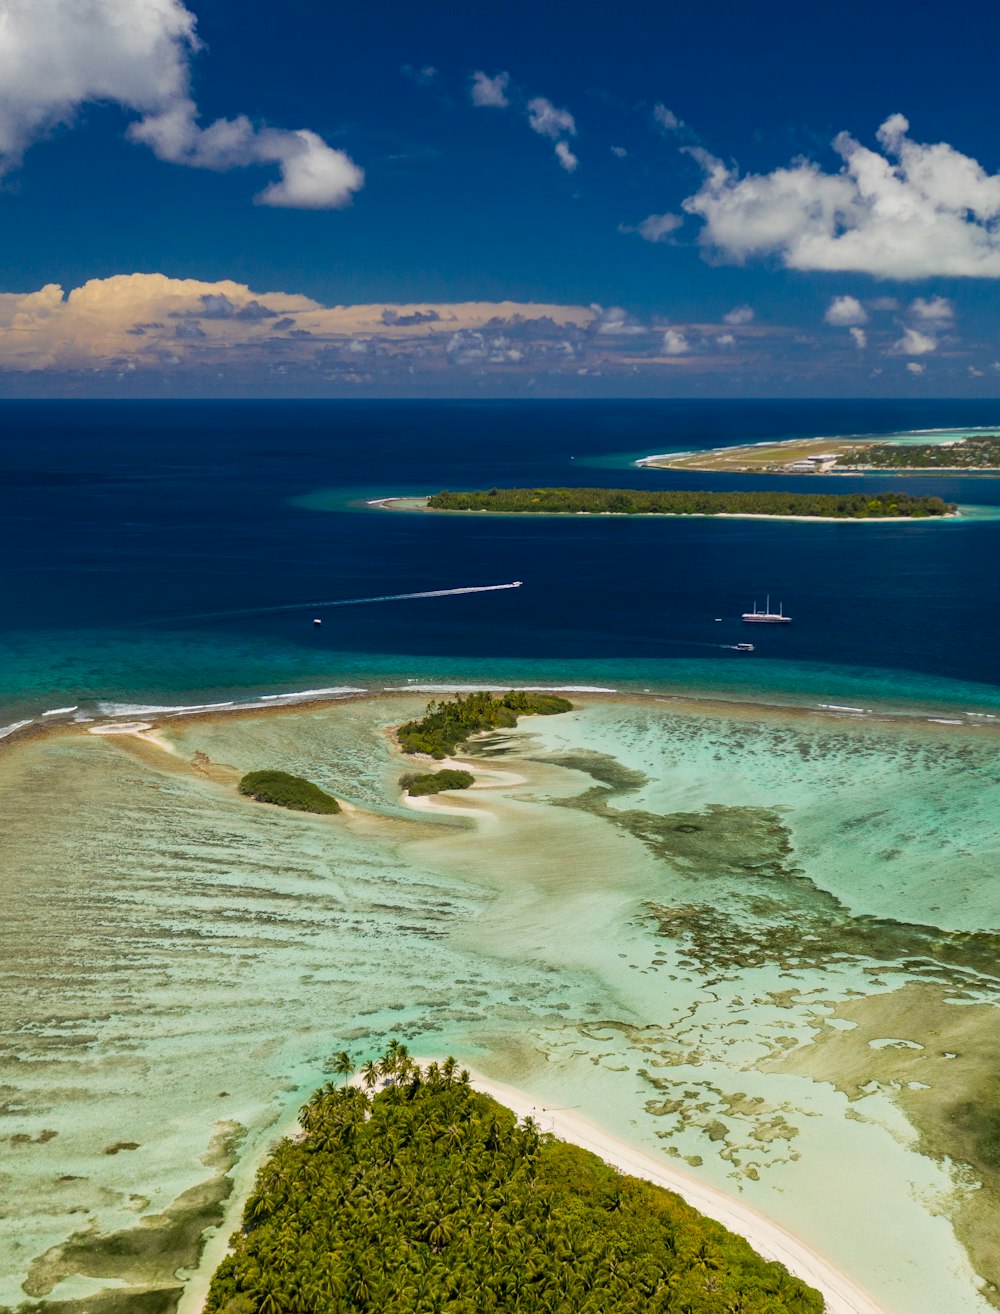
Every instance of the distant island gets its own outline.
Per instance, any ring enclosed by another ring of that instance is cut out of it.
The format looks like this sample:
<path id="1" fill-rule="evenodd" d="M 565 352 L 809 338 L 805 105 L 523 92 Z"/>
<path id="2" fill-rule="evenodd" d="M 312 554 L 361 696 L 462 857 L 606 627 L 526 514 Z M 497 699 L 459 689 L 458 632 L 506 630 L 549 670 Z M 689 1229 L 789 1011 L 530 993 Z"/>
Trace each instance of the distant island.
<path id="1" fill-rule="evenodd" d="M 780 474 L 849 474 L 887 472 L 910 475 L 933 473 L 959 473 L 971 475 L 1000 475 L 1000 434 L 987 434 L 937 442 L 913 443 L 901 441 L 813 438 L 725 447 L 699 452 L 668 453 L 643 458 L 636 464 L 647 467 L 705 472 Z"/>
<path id="2" fill-rule="evenodd" d="M 485 491 L 441 492 L 426 498 L 426 508 L 439 511 L 551 514 L 714 516 L 719 515 L 848 520 L 941 518 L 957 515 L 957 506 L 938 497 L 911 496 L 905 493 L 793 493 L 774 491 L 733 491 L 643 490 L 604 488 L 495 488 Z"/>
<path id="3" fill-rule="evenodd" d="M 405 1046 L 393 1042 L 382 1057 L 364 1065 L 360 1084 L 328 1084 L 314 1094 L 300 1113 L 301 1135 L 282 1141 L 260 1171 L 229 1254 L 218 1267 L 208 1292 L 205 1314 L 273 1314 L 372 1310 L 393 1314 L 584 1311 L 714 1314 L 823 1314 L 824 1298 L 778 1263 L 765 1261 L 744 1241 L 666 1189 L 616 1171 L 591 1152 L 554 1138 L 473 1087 L 452 1058 L 423 1067 L 410 1060 Z M 354 1064 L 342 1051 L 332 1069 L 347 1078 Z"/>

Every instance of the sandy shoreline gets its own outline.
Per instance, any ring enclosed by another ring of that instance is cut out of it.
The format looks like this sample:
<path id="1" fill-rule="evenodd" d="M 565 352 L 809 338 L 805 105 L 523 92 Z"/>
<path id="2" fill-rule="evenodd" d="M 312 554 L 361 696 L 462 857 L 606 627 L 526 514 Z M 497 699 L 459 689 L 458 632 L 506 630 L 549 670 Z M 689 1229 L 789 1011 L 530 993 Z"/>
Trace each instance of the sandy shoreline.
<path id="1" fill-rule="evenodd" d="M 602 511 L 598 512 L 532 512 L 440 509 L 428 507 L 426 498 L 402 497 L 387 497 L 370 501 L 366 504 L 379 509 L 399 512 L 450 515 L 480 515 L 509 518 L 566 518 L 673 519 L 745 519 L 757 521 L 789 521 L 801 523 L 924 523 L 940 521 L 954 521 L 962 519 L 961 511 L 939 516 L 841 517 L 792 515 L 746 512 L 742 513 L 712 512 L 653 512 L 639 513 Z"/>
<path id="2" fill-rule="evenodd" d="M 791 1273 L 821 1291 L 829 1314 L 883 1314 L 882 1307 L 847 1275 L 839 1271 L 830 1261 L 744 1201 L 702 1181 L 631 1146 L 570 1110 L 550 1108 L 539 1104 L 530 1094 L 470 1071 L 471 1085 L 514 1111 L 519 1118 L 532 1117 L 543 1131 L 593 1152 L 620 1171 L 674 1191 L 695 1209 L 745 1238 L 761 1257 L 782 1263 Z"/>
<path id="3" fill-rule="evenodd" d="M 541 1130 L 594 1153 L 615 1169 L 673 1191 L 699 1212 L 744 1238 L 762 1258 L 783 1264 L 788 1271 L 822 1293 L 828 1314 L 886 1314 L 870 1295 L 822 1255 L 746 1202 L 630 1145 L 571 1110 L 545 1106 L 527 1092 L 495 1080 L 462 1064 L 469 1072 L 471 1086 L 514 1112 L 519 1119 L 532 1118 Z M 207 1240 L 198 1268 L 187 1283 L 178 1314 L 202 1314 L 214 1270 L 228 1251 L 228 1236 L 237 1225 L 257 1174 L 280 1137 L 294 1135 L 298 1127 L 297 1117 L 276 1127 L 267 1152 L 239 1164 L 234 1172 L 242 1189 L 231 1195 L 225 1221 Z M 423 1067 L 437 1060 L 423 1056 L 417 1060 Z M 361 1075 L 355 1074 L 350 1084 L 361 1085 Z"/>

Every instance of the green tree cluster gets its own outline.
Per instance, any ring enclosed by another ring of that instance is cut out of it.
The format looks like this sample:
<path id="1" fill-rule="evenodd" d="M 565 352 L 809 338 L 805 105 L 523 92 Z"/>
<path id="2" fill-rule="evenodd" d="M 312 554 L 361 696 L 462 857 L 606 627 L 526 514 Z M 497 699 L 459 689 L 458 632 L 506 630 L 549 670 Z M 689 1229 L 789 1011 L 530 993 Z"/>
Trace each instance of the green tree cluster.
<path id="1" fill-rule="evenodd" d="M 837 462 L 838 467 L 910 470 L 958 469 L 1000 469 L 1000 434 L 970 436 L 956 442 L 918 444 L 886 443 L 864 444 L 846 451 L 839 456 Z"/>
<path id="2" fill-rule="evenodd" d="M 411 796 L 420 796 L 436 794 L 443 791 L 468 789 L 474 783 L 475 777 L 469 772 L 458 769 L 447 768 L 435 772 L 423 773 L 407 773 L 400 777 L 400 786 Z"/>
<path id="3" fill-rule="evenodd" d="M 321 814 L 333 814 L 341 811 L 338 801 L 318 786 L 307 780 L 279 770 L 260 770 L 243 775 L 238 787 L 240 793 L 257 801 L 272 804 L 293 810 Z"/>
<path id="4" fill-rule="evenodd" d="M 440 492 L 427 499 L 428 508 L 444 510 L 542 514 L 696 515 L 730 514 L 858 519 L 877 517 L 937 517 L 955 513 L 956 506 L 937 497 L 920 497 L 902 493 L 793 493 L 774 491 L 742 491 L 646 490 L 599 488 L 541 488 L 495 489 L 484 491 Z"/>
<path id="5" fill-rule="evenodd" d="M 823 1314 L 820 1295 L 666 1190 L 617 1173 L 589 1152 L 541 1135 L 535 1125 L 474 1090 L 451 1058 L 422 1072 L 411 1063 L 404 1047 L 393 1042 L 380 1061 L 365 1065 L 364 1088 L 327 1084 L 301 1110 L 302 1139 L 284 1141 L 260 1172 L 230 1254 L 215 1272 L 205 1314 L 345 1314 L 362 1310 L 384 1314 L 488 1314 L 492 1311 L 555 1314 Z"/>
<path id="6" fill-rule="evenodd" d="M 473 735 L 484 730 L 515 726 L 519 715 L 549 715 L 572 710 L 572 705 L 567 699 L 551 694 L 522 691 L 510 691 L 498 696 L 485 691 L 478 691 L 465 696 L 458 695 L 454 700 L 429 703 L 424 718 L 402 724 L 397 731 L 398 740 L 404 752 L 427 754 L 439 760 L 446 757 Z"/>

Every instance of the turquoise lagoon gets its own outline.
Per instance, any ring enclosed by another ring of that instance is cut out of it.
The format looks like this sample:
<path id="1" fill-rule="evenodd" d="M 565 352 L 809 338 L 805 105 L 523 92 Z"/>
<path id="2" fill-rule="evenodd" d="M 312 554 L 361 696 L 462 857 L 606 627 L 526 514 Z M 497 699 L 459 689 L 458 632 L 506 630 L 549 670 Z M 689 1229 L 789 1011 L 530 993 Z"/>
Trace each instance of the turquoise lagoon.
<path id="1" fill-rule="evenodd" d="M 5 835 L 3 961 L 1 1304 L 73 1311 L 195 1309 L 205 1270 L 234 1223 L 249 1173 L 324 1074 L 324 1058 L 344 1046 L 361 1062 L 397 1035 L 417 1054 L 449 1053 L 536 1094 L 541 1104 L 574 1107 L 629 1141 L 739 1193 L 849 1271 L 894 1314 L 986 1314 L 982 1275 L 994 1277 L 979 1174 L 953 1153 L 963 1145 L 949 1102 L 980 1099 L 992 1078 L 983 1032 L 999 986 L 994 886 L 1000 840 L 1000 742 L 990 725 L 887 721 L 642 696 L 584 697 L 568 716 L 523 721 L 516 732 L 478 741 L 472 756 L 518 780 L 455 801 L 468 816 L 403 808 L 386 727 L 421 710 L 423 697 L 402 694 L 271 713 L 166 721 L 160 745 L 74 727 L 7 747 L 0 759 L 0 830 Z M 297 816 L 241 800 L 232 784 L 242 771 L 266 764 L 310 776 L 354 807 L 336 820 Z M 199 1274 L 199 1233 L 208 1224 L 215 1236 Z"/>

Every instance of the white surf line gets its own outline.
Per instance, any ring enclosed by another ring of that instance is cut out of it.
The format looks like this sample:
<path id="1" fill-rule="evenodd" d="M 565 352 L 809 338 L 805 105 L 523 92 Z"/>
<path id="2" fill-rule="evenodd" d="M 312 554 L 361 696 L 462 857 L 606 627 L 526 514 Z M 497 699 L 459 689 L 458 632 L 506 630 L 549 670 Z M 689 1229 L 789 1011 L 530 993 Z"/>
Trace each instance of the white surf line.
<path id="1" fill-rule="evenodd" d="M 144 625 L 171 624 L 182 621 L 231 618 L 348 606 L 417 599 L 426 599 L 515 589 L 521 587 L 522 580 L 505 583 L 482 586 L 470 586 L 348 599 L 326 600 L 214 611 L 188 614 L 138 623 Z"/>
<path id="2" fill-rule="evenodd" d="M 887 1314 L 872 1297 L 822 1255 L 750 1205 L 619 1140 L 571 1110 L 543 1107 L 527 1093 L 470 1071 L 471 1086 L 511 1109 L 520 1118 L 531 1117 L 542 1130 L 593 1152 L 609 1164 L 622 1171 L 668 1189 L 681 1196 L 690 1206 L 746 1239 L 754 1250 L 766 1259 L 780 1262 L 794 1275 L 820 1291 L 825 1301 L 827 1314 Z"/>
<path id="3" fill-rule="evenodd" d="M 11 724 L 5 727 L 0 727 L 0 740 L 1 740 L 15 733 L 19 730 L 31 724 L 34 718 L 29 718 Z"/>

